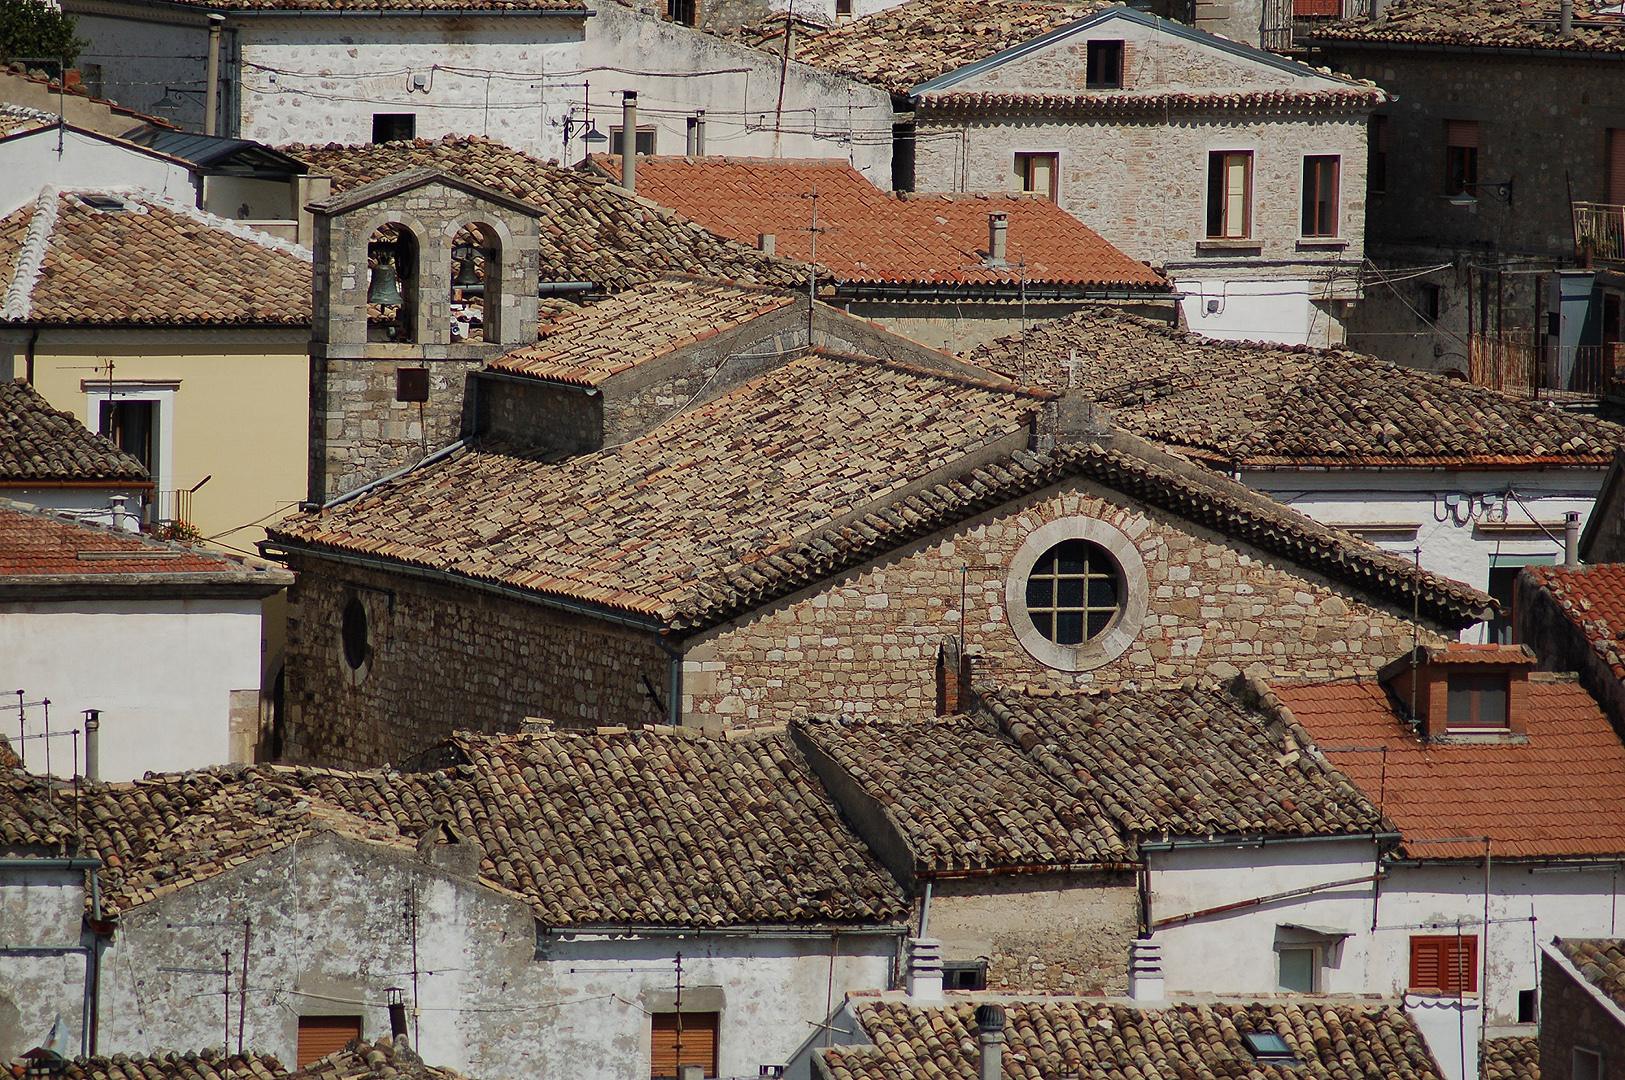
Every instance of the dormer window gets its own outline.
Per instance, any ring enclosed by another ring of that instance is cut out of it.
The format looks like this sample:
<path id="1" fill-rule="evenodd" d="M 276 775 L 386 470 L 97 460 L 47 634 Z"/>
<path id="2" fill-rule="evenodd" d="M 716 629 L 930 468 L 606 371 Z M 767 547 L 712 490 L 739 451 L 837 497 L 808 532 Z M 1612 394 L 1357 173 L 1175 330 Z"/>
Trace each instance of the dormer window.
<path id="1" fill-rule="evenodd" d="M 1451 672 L 1447 681 L 1447 729 L 1484 729 L 1505 730 L 1509 723 L 1509 676 L 1504 672 L 1486 674 Z"/>

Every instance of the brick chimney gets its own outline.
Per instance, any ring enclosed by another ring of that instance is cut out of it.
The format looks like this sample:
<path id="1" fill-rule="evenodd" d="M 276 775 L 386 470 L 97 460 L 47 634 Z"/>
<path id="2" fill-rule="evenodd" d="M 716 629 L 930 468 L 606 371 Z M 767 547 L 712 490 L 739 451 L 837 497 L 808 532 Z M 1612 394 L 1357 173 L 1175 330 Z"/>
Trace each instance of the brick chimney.
<path id="1" fill-rule="evenodd" d="M 1419 647 L 1414 657 L 1409 652 L 1385 666 L 1377 676 L 1404 714 L 1413 718 L 1423 739 L 1524 736 L 1527 722 L 1528 675 L 1538 661 L 1524 645 L 1476 645 L 1453 643 Z"/>
<path id="2" fill-rule="evenodd" d="M 944 638 L 939 647 L 936 665 L 936 679 L 937 691 L 936 714 L 940 716 L 956 715 L 969 711 L 971 704 L 972 663 L 970 655 L 961 653 L 958 639 L 954 637 Z"/>

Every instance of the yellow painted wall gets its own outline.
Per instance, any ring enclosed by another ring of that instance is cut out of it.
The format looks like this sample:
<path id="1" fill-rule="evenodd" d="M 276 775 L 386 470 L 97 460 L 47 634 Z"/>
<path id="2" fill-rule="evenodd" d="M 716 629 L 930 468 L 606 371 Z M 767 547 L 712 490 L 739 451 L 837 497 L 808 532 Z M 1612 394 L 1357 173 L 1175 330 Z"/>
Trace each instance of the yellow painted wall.
<path id="1" fill-rule="evenodd" d="M 35 350 L 34 385 L 54 406 L 71 412 L 94 430 L 100 417 L 87 415 L 88 398 L 82 383 L 107 377 L 106 362 L 113 360 L 115 380 L 180 380 L 174 396 L 171 487 L 189 488 L 207 475 L 213 479 L 193 496 L 192 521 L 205 537 L 218 537 L 223 544 L 250 551 L 264 535 L 262 527 L 301 501 L 306 493 L 308 426 L 308 359 L 304 340 L 254 344 L 232 343 L 230 337 L 203 331 L 148 335 L 115 331 L 60 333 L 45 330 Z"/>

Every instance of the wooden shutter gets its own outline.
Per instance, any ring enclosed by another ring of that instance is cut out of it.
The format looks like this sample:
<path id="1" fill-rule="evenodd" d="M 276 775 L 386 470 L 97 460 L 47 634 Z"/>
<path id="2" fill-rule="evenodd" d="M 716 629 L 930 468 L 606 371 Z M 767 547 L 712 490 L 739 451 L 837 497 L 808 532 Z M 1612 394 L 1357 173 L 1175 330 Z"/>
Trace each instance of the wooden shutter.
<path id="1" fill-rule="evenodd" d="M 1447 120 L 1447 145 L 1451 147 L 1468 148 L 1476 149 L 1479 145 L 1479 125 L 1478 121 L 1453 120 Z"/>
<path id="2" fill-rule="evenodd" d="M 1341 0 L 1293 0 L 1294 17 L 1341 17 Z"/>
<path id="3" fill-rule="evenodd" d="M 298 1036 L 296 1056 L 296 1068 L 300 1068 L 327 1055 L 342 1050 L 350 1041 L 359 1039 L 361 1035 L 361 1016 L 301 1016 L 298 1021 Z"/>
<path id="4" fill-rule="evenodd" d="M 1411 991 L 1456 994 L 1477 991 L 1477 937 L 1465 935 L 1459 938 L 1452 936 L 1435 936 L 1415 937 L 1411 938 L 1411 965 L 1409 987 Z"/>
<path id="5" fill-rule="evenodd" d="M 1625 129 L 1608 129 L 1607 202 L 1613 205 L 1625 205 Z"/>
<path id="6" fill-rule="evenodd" d="M 716 1077 L 719 1014 L 715 1012 L 701 1013 L 682 1013 L 681 1056 L 679 1061 L 677 1044 L 678 1038 L 677 1013 L 657 1013 L 651 1015 L 652 1035 L 652 1051 L 651 1076 L 655 1078 L 673 1078 L 677 1076 L 679 1065 L 698 1065 L 703 1067 L 705 1077 Z"/>

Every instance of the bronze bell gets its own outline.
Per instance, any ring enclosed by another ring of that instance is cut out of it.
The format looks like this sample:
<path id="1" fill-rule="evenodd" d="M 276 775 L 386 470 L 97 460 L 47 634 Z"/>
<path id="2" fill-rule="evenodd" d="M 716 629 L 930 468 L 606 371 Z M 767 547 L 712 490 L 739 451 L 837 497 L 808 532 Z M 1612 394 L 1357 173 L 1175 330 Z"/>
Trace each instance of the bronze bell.
<path id="1" fill-rule="evenodd" d="M 373 270 L 367 299 L 369 304 L 388 306 L 398 306 L 404 302 L 399 289 L 395 268 L 392 260 L 388 262 L 381 260 Z"/>

